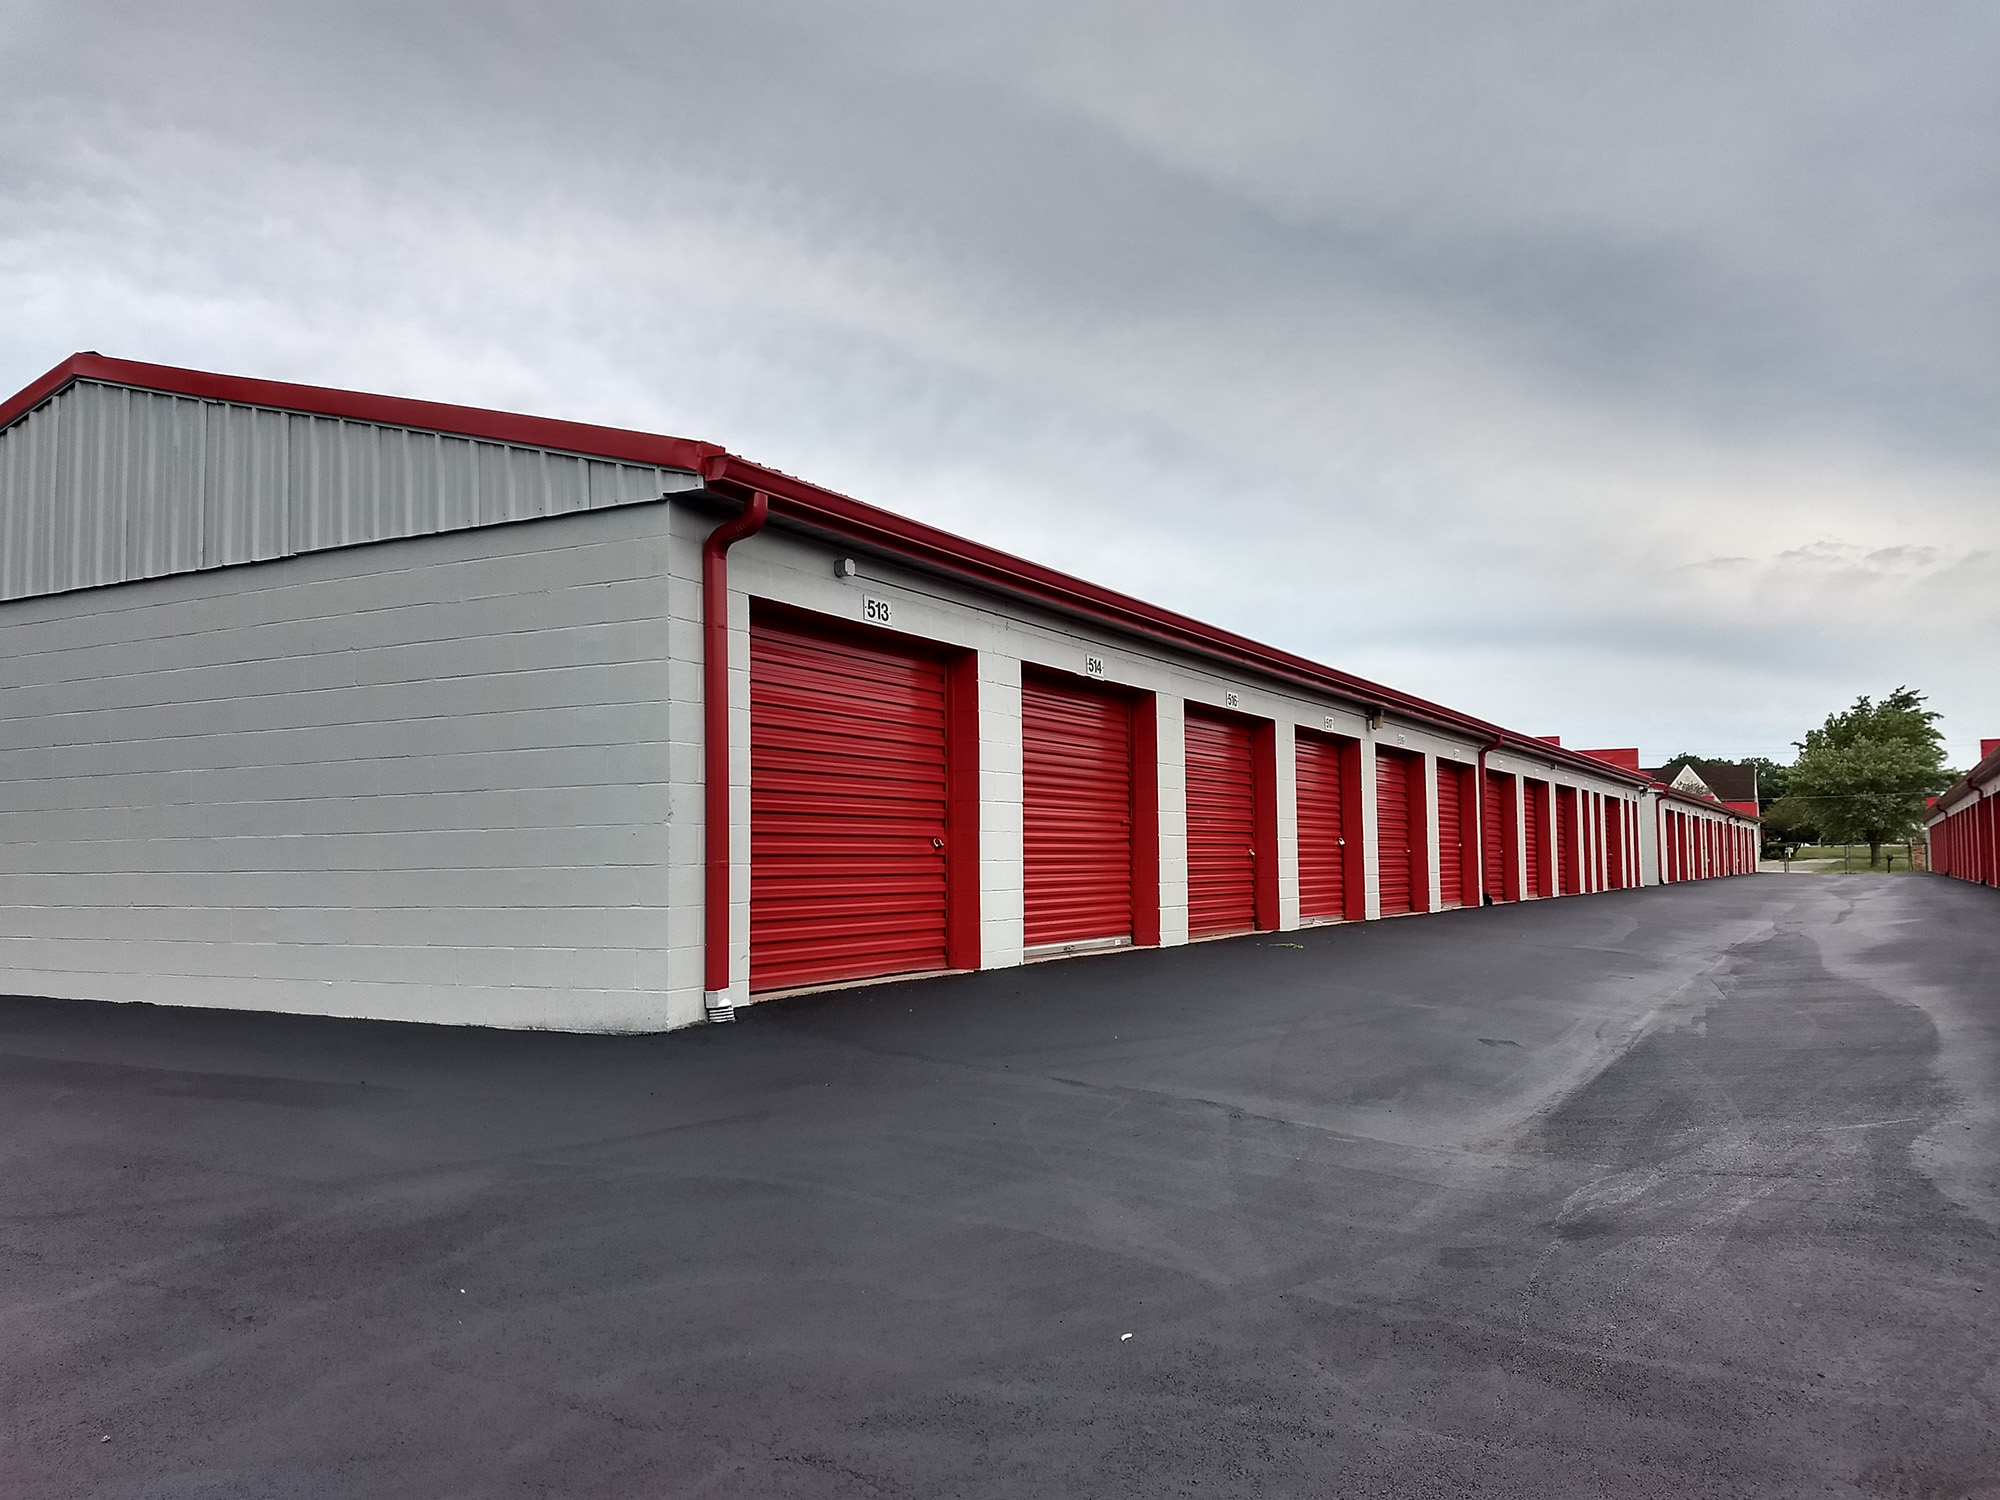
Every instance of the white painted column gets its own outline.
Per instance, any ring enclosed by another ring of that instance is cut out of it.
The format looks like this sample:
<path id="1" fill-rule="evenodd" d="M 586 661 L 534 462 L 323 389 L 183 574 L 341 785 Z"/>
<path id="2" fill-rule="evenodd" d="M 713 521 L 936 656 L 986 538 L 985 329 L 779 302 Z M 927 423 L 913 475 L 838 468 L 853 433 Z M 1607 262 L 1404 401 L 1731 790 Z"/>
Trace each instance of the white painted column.
<path id="1" fill-rule="evenodd" d="M 1189 919 L 1184 699 L 1159 693 L 1155 697 L 1159 820 L 1160 930 L 1162 947 L 1188 943 Z"/>
<path id="2" fill-rule="evenodd" d="M 1379 844 L 1377 818 L 1377 783 L 1375 761 L 1375 742 L 1372 732 L 1365 732 L 1360 740 L 1358 762 L 1360 779 L 1359 802 L 1361 821 L 1359 846 L 1362 862 L 1364 885 L 1363 920 L 1375 920 L 1381 917 L 1379 881 Z M 1347 848 L 1351 853 L 1356 847 L 1355 838 L 1349 835 Z"/>
<path id="3" fill-rule="evenodd" d="M 1019 659 L 981 650 L 977 660 L 980 839 L 980 968 L 1001 968 L 1024 962 L 1024 806 L 1022 673 Z"/>
<path id="4" fill-rule="evenodd" d="M 1444 834 L 1439 820 L 1438 791 L 1438 765 L 1436 756 L 1432 752 L 1424 751 L 1421 761 L 1423 792 L 1426 806 L 1424 836 L 1428 838 L 1428 910 L 1434 913 L 1442 909 L 1441 848 Z"/>
<path id="5" fill-rule="evenodd" d="M 1649 791 L 1644 793 L 1636 804 L 1638 832 L 1638 884 L 1647 887 L 1656 886 L 1662 883 L 1662 864 L 1659 831 L 1659 818 L 1656 793 Z"/>
<path id="6" fill-rule="evenodd" d="M 703 642 L 699 542 L 673 535 L 669 547 L 669 574 L 665 590 L 668 614 L 668 657 L 665 665 L 668 705 L 668 740 L 666 760 L 669 806 L 669 860 L 666 878 L 665 985 L 668 991 L 668 1025 L 686 1025 L 703 1020 L 705 863 L 703 858 L 704 786 Z"/>
<path id="7" fill-rule="evenodd" d="M 1515 837 L 1514 846 L 1509 852 L 1509 857 L 1515 864 L 1515 887 L 1522 901 L 1528 899 L 1526 875 L 1530 845 L 1526 831 L 1524 810 L 1527 797 L 1525 776 L 1517 773 L 1511 778 Z"/>
<path id="8" fill-rule="evenodd" d="M 1274 739 L 1275 773 L 1273 784 L 1276 802 L 1279 914 L 1278 929 L 1291 932 L 1302 924 L 1298 856 L 1296 781 L 1297 753 L 1294 725 L 1285 719 L 1275 723 Z"/>

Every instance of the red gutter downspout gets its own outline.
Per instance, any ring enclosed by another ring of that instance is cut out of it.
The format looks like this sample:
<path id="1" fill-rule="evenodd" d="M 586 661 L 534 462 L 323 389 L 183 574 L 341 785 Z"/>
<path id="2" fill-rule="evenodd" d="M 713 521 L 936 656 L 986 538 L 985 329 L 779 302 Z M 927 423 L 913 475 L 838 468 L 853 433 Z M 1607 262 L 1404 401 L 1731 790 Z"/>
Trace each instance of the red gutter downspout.
<path id="1" fill-rule="evenodd" d="M 708 1021 L 716 1023 L 734 1021 L 731 993 L 731 821 L 728 582 L 727 551 L 734 544 L 760 531 L 769 515 L 768 495 L 756 490 L 740 515 L 715 527 L 703 545 L 704 866 L 704 1006 Z"/>
<path id="2" fill-rule="evenodd" d="M 1476 805 L 1479 811 L 1478 831 L 1479 879 L 1483 907 L 1495 904 L 1493 893 L 1487 889 L 1488 862 L 1484 845 L 1488 823 L 1483 813 L 1488 792 L 1486 758 L 1489 752 L 1502 748 L 1504 744 L 1504 736 L 1480 748 L 1477 754 L 1477 770 Z"/>

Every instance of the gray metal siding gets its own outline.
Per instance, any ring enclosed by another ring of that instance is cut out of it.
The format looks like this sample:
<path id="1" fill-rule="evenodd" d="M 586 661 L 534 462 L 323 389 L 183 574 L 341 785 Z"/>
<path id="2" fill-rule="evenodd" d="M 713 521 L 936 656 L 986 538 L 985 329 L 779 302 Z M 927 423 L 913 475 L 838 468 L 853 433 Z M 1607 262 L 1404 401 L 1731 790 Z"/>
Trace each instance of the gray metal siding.
<path id="1" fill-rule="evenodd" d="M 690 473 L 408 429 L 180 397 L 85 380 L 74 384 L 0 435 L 0 598 L 15 599 L 284 557 L 333 548 L 641 503 L 700 485 Z"/>
<path id="2" fill-rule="evenodd" d="M 539 526 L 471 530 L 280 561 L 250 573 L 204 573 L 14 603 L 0 613 L 0 991 L 491 1025 L 651 1031 L 700 1017 L 699 974 L 672 950 L 697 953 L 698 906 L 668 912 L 673 889 L 667 508 L 642 506 L 569 516 Z"/>

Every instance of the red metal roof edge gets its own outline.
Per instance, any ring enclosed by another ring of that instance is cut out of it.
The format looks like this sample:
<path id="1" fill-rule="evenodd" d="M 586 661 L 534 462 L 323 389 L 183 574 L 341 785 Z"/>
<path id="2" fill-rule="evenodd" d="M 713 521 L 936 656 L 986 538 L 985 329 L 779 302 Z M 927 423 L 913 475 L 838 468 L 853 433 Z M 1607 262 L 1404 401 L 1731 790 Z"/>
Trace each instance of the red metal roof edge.
<path id="1" fill-rule="evenodd" d="M 705 462 L 724 453 L 719 445 L 610 427 L 405 398 L 227 375 L 118 359 L 87 352 L 75 354 L 0 406 L 0 430 L 5 428 L 77 380 L 96 380 L 175 395 L 426 430 L 491 441 L 562 450 L 606 459 L 701 472 Z"/>
<path id="2" fill-rule="evenodd" d="M 1955 797 L 1978 790 L 1985 784 L 2000 777 L 2000 749 L 1984 757 L 1962 778 L 1934 799 L 1931 810 L 1945 806 Z"/>
<path id="3" fill-rule="evenodd" d="M 1578 752 L 1564 749 L 1296 655 L 826 489 L 732 455 L 718 464 L 714 479 L 767 493 L 775 513 L 965 573 L 1129 630 L 1160 637 L 1206 654 L 1238 660 L 1253 670 L 1306 682 L 1362 704 L 1391 709 L 1509 748 L 1554 760 L 1579 770 L 1645 785 L 1650 779 Z"/>
<path id="4" fill-rule="evenodd" d="M 1237 660 L 1254 670 L 1303 681 L 1364 705 L 1396 710 L 1519 752 L 1533 754 L 1578 770 L 1644 785 L 1651 779 L 1579 752 L 1555 746 L 1221 629 L 727 454 L 720 445 L 596 425 L 331 388 L 263 380 L 119 359 L 85 351 L 74 355 L 0 405 L 1 431 L 77 380 L 91 379 L 176 395 L 414 428 L 687 470 L 765 491 L 781 513 L 951 568 L 1144 634 L 1157 635 L 1211 656 Z"/>
<path id="5" fill-rule="evenodd" d="M 1761 815 L 1755 817 L 1741 812 L 1724 802 L 1684 791 L 1669 784 L 1655 780 L 1651 783 L 1652 788 L 1666 797 L 1714 812 L 1719 812 L 1727 816 L 1751 822 L 1761 822 Z"/>

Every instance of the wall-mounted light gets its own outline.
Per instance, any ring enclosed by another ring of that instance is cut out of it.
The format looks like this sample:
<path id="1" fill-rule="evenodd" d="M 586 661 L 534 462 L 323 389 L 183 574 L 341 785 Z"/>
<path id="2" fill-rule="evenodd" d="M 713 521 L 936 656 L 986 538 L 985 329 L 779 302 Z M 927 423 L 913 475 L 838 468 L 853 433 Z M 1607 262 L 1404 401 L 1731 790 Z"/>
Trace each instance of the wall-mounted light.
<path id="1" fill-rule="evenodd" d="M 849 556 L 839 560 L 835 568 L 836 576 L 842 578 L 852 578 L 858 576 L 858 562 Z"/>
<path id="2" fill-rule="evenodd" d="M 1372 707 L 1367 710 L 1366 722 L 1369 729 L 1377 730 L 1382 729 L 1385 717 L 1384 710 L 1378 707 Z"/>

